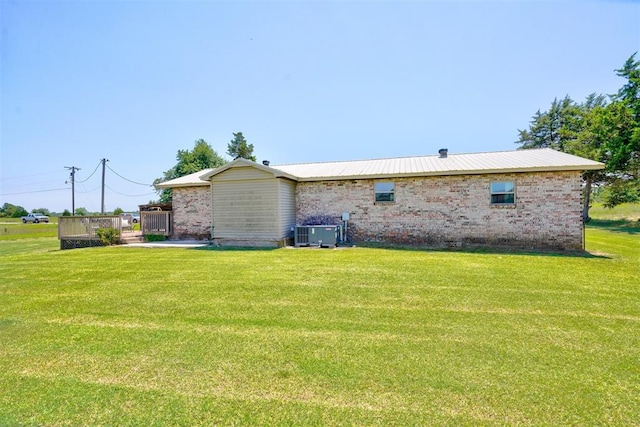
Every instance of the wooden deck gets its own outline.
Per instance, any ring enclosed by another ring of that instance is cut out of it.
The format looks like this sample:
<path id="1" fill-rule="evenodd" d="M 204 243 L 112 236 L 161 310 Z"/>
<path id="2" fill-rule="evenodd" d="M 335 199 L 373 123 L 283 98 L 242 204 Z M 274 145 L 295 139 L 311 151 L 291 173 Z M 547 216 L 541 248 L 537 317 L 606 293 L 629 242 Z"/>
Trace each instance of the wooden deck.
<path id="1" fill-rule="evenodd" d="M 58 224 L 58 237 L 61 249 L 67 249 L 100 246 L 104 246 L 98 235 L 98 230 L 102 228 L 112 228 L 118 231 L 120 237 L 119 243 L 124 244 L 144 241 L 144 234 L 153 234 L 170 236 L 172 232 L 172 212 L 167 211 L 163 212 L 142 212 L 140 230 L 133 230 L 133 224 L 123 220 L 123 216 L 80 216 L 60 217 Z"/>

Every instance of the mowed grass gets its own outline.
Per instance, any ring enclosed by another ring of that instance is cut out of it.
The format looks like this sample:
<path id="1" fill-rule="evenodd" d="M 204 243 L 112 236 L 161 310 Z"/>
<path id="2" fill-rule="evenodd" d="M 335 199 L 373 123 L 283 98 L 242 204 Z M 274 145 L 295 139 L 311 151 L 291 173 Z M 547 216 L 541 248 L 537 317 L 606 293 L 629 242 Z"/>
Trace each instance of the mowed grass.
<path id="1" fill-rule="evenodd" d="M 581 256 L 400 250 L 355 248 L 332 250 L 305 249 L 237 250 L 110 247 L 59 251 L 57 240 L 49 238 L 0 241 L 0 425 L 622 425 L 640 425 L 640 234 L 634 229 L 618 232 L 602 227 L 587 228 L 587 253 Z"/>
<path id="2" fill-rule="evenodd" d="M 40 223 L 36 224 L 32 223 L 22 223 L 20 219 L 12 218 L 0 218 L 0 241 L 9 240 L 35 238 L 54 237 L 58 236 L 58 217 L 50 217 L 50 223 Z M 133 230 L 140 231 L 140 225 L 136 222 L 133 226 Z"/>
<path id="3" fill-rule="evenodd" d="M 601 204 L 595 203 L 590 210 L 590 215 L 592 219 L 588 224 L 589 227 L 607 228 L 611 230 L 632 232 L 640 230 L 640 203 L 628 203 L 620 205 L 612 209 L 608 208 L 604 208 Z"/>
<path id="4" fill-rule="evenodd" d="M 0 218 L 0 241 L 27 238 L 52 237 L 57 237 L 57 218 L 51 218 L 50 223 L 44 223 L 32 224 L 34 223 L 23 224 L 20 219 L 8 218 Z"/>

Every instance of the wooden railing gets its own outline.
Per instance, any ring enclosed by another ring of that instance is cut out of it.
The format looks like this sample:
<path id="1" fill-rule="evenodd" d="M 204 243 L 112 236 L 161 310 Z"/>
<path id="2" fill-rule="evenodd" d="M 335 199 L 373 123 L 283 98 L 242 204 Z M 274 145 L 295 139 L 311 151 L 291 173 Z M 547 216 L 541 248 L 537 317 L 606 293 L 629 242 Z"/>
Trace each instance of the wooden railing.
<path id="1" fill-rule="evenodd" d="M 101 228 L 112 228 L 118 230 L 121 234 L 123 222 L 121 216 L 72 216 L 58 218 L 58 239 L 66 238 L 81 239 L 99 239 L 97 236 L 97 230 Z"/>
<path id="2" fill-rule="evenodd" d="M 125 222 L 123 216 L 71 216 L 67 217 L 59 217 L 58 222 L 58 237 L 61 249 L 67 249 L 102 245 L 98 232 L 100 228 L 112 228 L 118 231 L 118 235 L 122 236 L 123 230 L 132 230 L 131 222 Z M 154 234 L 167 236 L 171 236 L 173 230 L 172 217 L 172 211 L 166 211 L 148 212 L 142 211 L 140 219 L 140 229 L 142 234 Z"/>
<path id="3" fill-rule="evenodd" d="M 142 235 L 151 234 L 155 234 L 167 236 L 171 235 L 173 231 L 172 216 L 172 211 L 142 211 L 140 219 Z"/>
<path id="4" fill-rule="evenodd" d="M 65 217 L 63 216 L 58 218 L 58 238 L 60 241 L 61 249 L 66 249 L 101 245 L 100 237 L 98 235 L 98 230 L 102 228 L 112 228 L 117 230 L 120 236 L 122 236 L 123 226 L 123 218 L 120 216 L 71 216 Z"/>

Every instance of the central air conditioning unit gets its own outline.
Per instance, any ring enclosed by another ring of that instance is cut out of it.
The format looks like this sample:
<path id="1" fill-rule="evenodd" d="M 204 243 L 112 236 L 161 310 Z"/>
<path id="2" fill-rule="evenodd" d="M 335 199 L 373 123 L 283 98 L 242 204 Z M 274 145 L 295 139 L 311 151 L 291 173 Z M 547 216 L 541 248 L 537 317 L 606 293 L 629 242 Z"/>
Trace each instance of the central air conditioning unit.
<path id="1" fill-rule="evenodd" d="M 314 246 L 325 247 L 336 246 L 339 240 L 340 230 L 340 225 L 309 225 L 305 226 L 295 226 L 294 241 L 295 246 Z"/>

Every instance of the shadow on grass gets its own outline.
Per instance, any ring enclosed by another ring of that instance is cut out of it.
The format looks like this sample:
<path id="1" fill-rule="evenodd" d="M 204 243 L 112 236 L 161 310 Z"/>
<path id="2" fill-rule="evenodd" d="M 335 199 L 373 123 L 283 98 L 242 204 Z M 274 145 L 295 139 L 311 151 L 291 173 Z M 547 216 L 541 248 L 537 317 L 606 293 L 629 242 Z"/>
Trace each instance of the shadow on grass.
<path id="1" fill-rule="evenodd" d="M 456 248 L 416 247 L 406 246 L 396 246 L 374 245 L 366 244 L 359 247 L 381 249 L 399 251 L 432 252 L 442 253 L 463 254 L 493 255 L 510 256 L 531 256 L 550 257 L 573 258 L 606 259 L 611 259 L 611 255 L 600 253 L 593 253 L 586 251 L 565 251 L 563 252 L 548 250 L 522 249 L 516 248 L 466 247 Z"/>
<path id="2" fill-rule="evenodd" d="M 502 248 L 450 248 L 418 247 L 395 245 L 371 244 L 360 244 L 358 245 L 341 245 L 337 247 L 320 248 L 316 247 L 298 247 L 288 246 L 287 249 L 298 250 L 317 250 L 321 251 L 344 250 L 348 250 L 352 248 L 358 248 L 377 249 L 393 251 L 408 251 L 428 253 L 428 252 L 449 253 L 492 255 L 517 255 L 552 257 L 587 258 L 611 259 L 607 254 L 591 253 L 586 251 L 556 252 L 551 251 Z M 267 247 L 228 247 L 211 245 L 207 246 L 186 248 L 187 250 L 220 252 L 268 252 L 277 250 L 283 248 Z"/>
<path id="3" fill-rule="evenodd" d="M 621 232 L 631 234 L 640 234 L 640 221 L 620 220 L 591 219 L 586 225 L 589 228 L 593 228 L 604 229 L 615 232 Z"/>
<path id="4" fill-rule="evenodd" d="M 207 246 L 203 246 L 187 248 L 187 249 L 192 250 L 201 251 L 224 252 L 235 252 L 233 251 L 241 252 L 245 252 L 249 251 L 254 252 L 262 252 L 273 251 L 281 248 L 273 247 L 260 247 L 238 246 L 229 247 L 213 245 L 209 245 Z"/>

